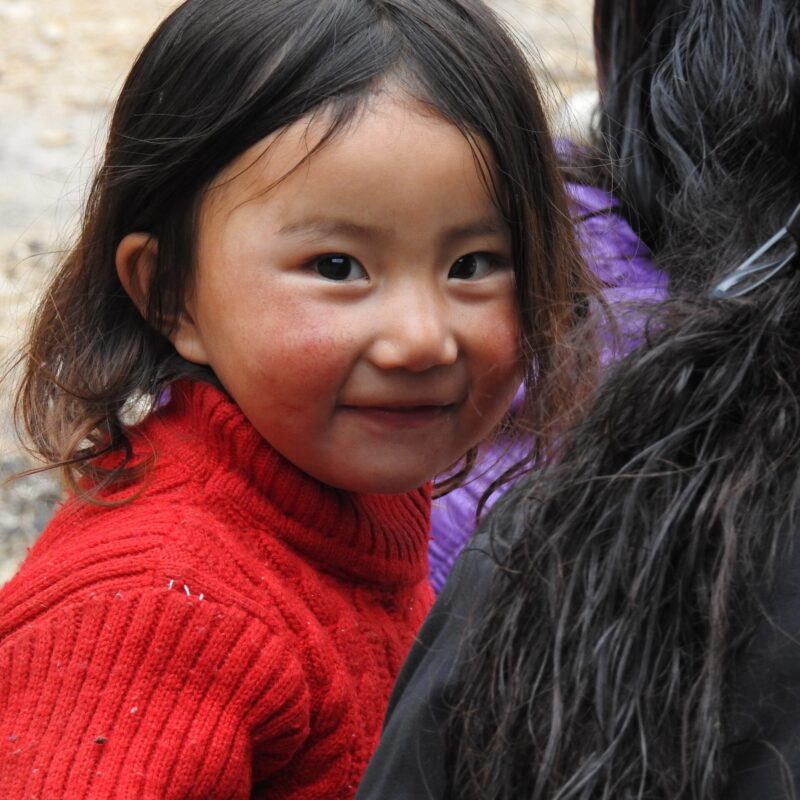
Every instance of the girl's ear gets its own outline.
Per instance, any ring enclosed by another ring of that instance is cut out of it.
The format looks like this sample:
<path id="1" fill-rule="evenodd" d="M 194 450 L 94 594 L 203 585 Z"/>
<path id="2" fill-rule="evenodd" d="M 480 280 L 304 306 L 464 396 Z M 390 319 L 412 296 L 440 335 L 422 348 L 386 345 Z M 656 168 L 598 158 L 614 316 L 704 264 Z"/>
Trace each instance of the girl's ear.
<path id="1" fill-rule="evenodd" d="M 155 270 L 158 251 L 158 241 L 149 234 L 142 232 L 127 234 L 118 245 L 115 262 L 118 276 L 123 287 L 142 316 L 146 319 L 150 280 Z M 208 364 L 204 344 L 194 318 L 187 298 L 183 310 L 178 313 L 177 318 L 161 320 L 161 330 L 172 343 L 178 353 L 187 360 L 199 364 Z"/>
<path id="2" fill-rule="evenodd" d="M 149 293 L 149 284 L 155 268 L 158 250 L 157 240 L 148 234 L 139 232 L 126 235 L 118 246 L 115 259 L 117 274 L 122 285 L 128 295 L 141 314 L 145 319 Z"/>

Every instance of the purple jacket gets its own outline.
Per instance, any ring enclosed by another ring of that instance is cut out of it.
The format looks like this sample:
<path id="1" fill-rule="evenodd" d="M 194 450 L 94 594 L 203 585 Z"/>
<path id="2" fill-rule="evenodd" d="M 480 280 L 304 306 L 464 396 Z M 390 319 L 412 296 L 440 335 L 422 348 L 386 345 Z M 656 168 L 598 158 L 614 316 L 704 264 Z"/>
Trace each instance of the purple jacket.
<path id="1" fill-rule="evenodd" d="M 642 323 L 642 314 L 635 311 L 637 305 L 665 298 L 667 286 L 666 277 L 653 266 L 650 252 L 624 219 L 613 210 L 618 204 L 611 194 L 597 188 L 575 184 L 567 184 L 577 235 L 585 260 L 604 286 L 604 294 L 614 315 L 622 346 L 614 347 L 610 337 L 601 354 L 601 361 L 607 363 L 635 345 Z M 477 504 L 490 483 L 523 455 L 521 444 L 515 448 L 501 441 L 483 447 L 468 483 L 434 502 L 432 513 L 432 528 L 429 548 L 430 578 L 435 592 L 440 591 L 455 559 L 474 530 Z M 487 506 L 502 493 L 502 488 L 494 493 Z"/>

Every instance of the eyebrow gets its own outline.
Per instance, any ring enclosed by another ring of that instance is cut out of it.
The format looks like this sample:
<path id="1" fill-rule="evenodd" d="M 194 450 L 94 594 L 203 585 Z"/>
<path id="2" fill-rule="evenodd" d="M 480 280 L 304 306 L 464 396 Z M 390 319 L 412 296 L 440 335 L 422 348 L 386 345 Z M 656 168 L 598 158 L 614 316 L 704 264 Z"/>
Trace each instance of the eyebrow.
<path id="1" fill-rule="evenodd" d="M 304 219 L 289 223 L 281 227 L 278 232 L 280 235 L 292 238 L 321 237 L 339 235 L 378 239 L 391 237 L 393 231 L 386 227 L 365 225 L 348 220 L 321 217 Z M 507 237 L 509 228 L 501 219 L 494 217 L 487 217 L 460 225 L 454 225 L 443 230 L 443 241 L 454 242 L 484 236 L 498 236 Z"/>

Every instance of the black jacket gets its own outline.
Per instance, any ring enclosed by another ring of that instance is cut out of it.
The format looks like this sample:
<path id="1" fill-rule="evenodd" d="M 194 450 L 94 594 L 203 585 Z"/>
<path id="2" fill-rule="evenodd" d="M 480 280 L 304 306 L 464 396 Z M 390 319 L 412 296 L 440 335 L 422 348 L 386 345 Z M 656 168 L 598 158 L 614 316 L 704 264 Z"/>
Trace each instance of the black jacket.
<path id="1" fill-rule="evenodd" d="M 445 798 L 446 784 L 444 732 L 448 700 L 457 692 L 457 666 L 464 631 L 485 604 L 495 567 L 487 538 L 479 535 L 459 558 L 442 593 L 426 621 L 402 669 L 390 701 L 381 741 L 357 794 L 357 800 L 421 800 Z M 782 800 L 800 796 L 800 549 L 798 545 L 779 576 L 773 598 L 741 662 L 734 688 L 737 713 L 731 752 L 732 773 L 724 793 L 725 800 Z"/>

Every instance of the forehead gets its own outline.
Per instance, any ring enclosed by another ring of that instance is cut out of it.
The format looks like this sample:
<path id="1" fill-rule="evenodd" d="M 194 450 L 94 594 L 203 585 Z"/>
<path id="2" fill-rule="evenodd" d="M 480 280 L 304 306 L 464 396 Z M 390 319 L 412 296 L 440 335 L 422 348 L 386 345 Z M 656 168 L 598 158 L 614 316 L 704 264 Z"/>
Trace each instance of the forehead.
<path id="1" fill-rule="evenodd" d="M 203 201 L 203 212 L 233 212 L 242 207 L 269 204 L 273 212 L 291 216 L 297 206 L 325 211 L 334 207 L 368 217 L 386 213 L 387 207 L 414 207 L 423 195 L 428 205 L 438 203 L 442 214 L 485 214 L 495 207 L 489 187 L 495 184 L 495 167 L 489 146 L 478 138 L 465 135 L 460 129 L 419 102 L 397 94 L 380 94 L 370 99 L 356 115 L 333 132 L 331 115 L 323 112 L 303 119 L 260 141 L 225 167 L 213 182 Z"/>

